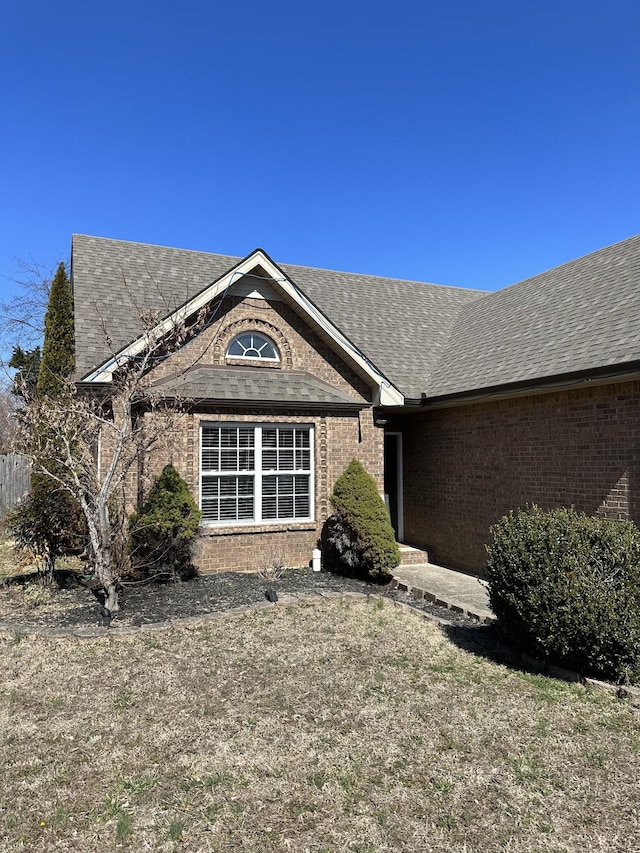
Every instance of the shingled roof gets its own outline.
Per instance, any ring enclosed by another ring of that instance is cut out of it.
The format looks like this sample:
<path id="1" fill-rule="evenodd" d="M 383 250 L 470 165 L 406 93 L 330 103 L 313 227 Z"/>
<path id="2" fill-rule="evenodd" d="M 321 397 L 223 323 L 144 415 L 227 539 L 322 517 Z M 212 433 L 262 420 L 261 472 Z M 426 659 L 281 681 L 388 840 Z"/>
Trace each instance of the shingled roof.
<path id="1" fill-rule="evenodd" d="M 208 401 L 230 405 L 277 405 L 281 407 L 359 410 L 368 405 L 365 401 L 342 393 L 305 371 L 275 370 L 260 368 L 237 367 L 227 368 L 211 365 L 202 365 L 189 369 L 179 376 L 170 377 L 153 384 L 153 388 L 163 396 L 187 398 L 191 400 Z"/>
<path id="2" fill-rule="evenodd" d="M 409 398 L 438 398 L 617 366 L 623 366 L 640 359 L 640 236 L 636 236 L 494 293 L 283 264 L 279 268 L 356 347 Z M 72 274 L 76 311 L 76 354 L 79 379 L 110 357 L 104 333 L 106 327 L 114 351 L 123 348 L 138 336 L 140 309 L 166 316 L 237 265 L 241 258 L 77 235 L 73 237 Z"/>
<path id="3" fill-rule="evenodd" d="M 423 390 L 432 398 L 517 383 L 548 379 L 611 367 L 628 365 L 640 359 L 640 239 L 638 235 L 493 293 L 462 307 L 447 344 L 440 352 L 438 363 Z"/>
<path id="4" fill-rule="evenodd" d="M 282 264 L 279 268 L 377 368 L 408 396 L 419 397 L 425 386 L 425 379 L 434 367 L 462 306 L 482 296 L 483 292 L 416 282 Z M 111 355 L 104 333 L 106 327 L 114 351 L 120 350 L 138 336 L 140 311 L 157 311 L 164 317 L 215 281 L 239 262 L 240 258 L 74 234 L 72 245 L 72 279 L 76 310 L 76 358 L 78 375 L 81 379 Z"/>

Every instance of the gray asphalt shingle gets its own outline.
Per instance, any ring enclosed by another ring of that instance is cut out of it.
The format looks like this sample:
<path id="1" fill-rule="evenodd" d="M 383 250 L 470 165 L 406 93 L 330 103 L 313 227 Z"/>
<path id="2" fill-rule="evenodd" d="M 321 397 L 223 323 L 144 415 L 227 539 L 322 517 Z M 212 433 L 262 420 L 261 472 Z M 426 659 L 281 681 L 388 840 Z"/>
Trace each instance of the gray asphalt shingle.
<path id="1" fill-rule="evenodd" d="M 188 370 L 183 374 L 154 384 L 154 388 L 162 395 L 175 396 L 197 401 L 207 400 L 227 403 L 258 404 L 276 403 L 287 406 L 319 406 L 356 409 L 366 407 L 366 402 L 340 392 L 308 373 L 300 371 L 288 371 L 276 369 L 235 367 L 231 368 L 204 365 Z"/>
<path id="2" fill-rule="evenodd" d="M 425 389 L 430 397 L 473 391 L 494 386 L 536 380 L 627 363 L 640 359 L 640 234 L 488 295 L 463 308 Z"/>
<path id="3" fill-rule="evenodd" d="M 281 264 L 281 269 L 356 347 L 408 397 L 419 398 L 424 392 L 430 398 L 623 364 L 640 359 L 640 235 L 493 293 L 401 280 Z M 78 376 L 83 377 L 110 356 L 104 333 L 107 329 L 113 351 L 119 350 L 137 337 L 141 310 L 165 316 L 225 274 L 241 258 L 77 235 L 73 237 L 72 270 L 75 299 Z"/>

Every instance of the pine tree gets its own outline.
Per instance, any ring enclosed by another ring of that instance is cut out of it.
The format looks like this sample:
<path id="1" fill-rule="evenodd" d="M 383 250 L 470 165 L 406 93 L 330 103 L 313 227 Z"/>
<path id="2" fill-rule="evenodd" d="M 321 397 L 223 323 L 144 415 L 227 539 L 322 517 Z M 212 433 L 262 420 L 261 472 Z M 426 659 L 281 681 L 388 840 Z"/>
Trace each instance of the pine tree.
<path id="1" fill-rule="evenodd" d="M 192 557 L 195 540 L 202 514 L 189 491 L 187 484 L 172 465 L 168 463 L 150 490 L 147 500 L 139 513 L 134 514 L 130 520 L 130 535 L 129 544 L 133 569 L 141 577 L 167 578 L 171 580 L 187 579 L 195 573 Z"/>
<path id="2" fill-rule="evenodd" d="M 48 305 L 45 317 L 45 331 L 42 358 L 38 374 L 37 394 L 56 398 L 64 390 L 65 382 L 73 373 L 75 358 L 73 296 L 64 263 L 60 262 L 51 285 Z"/>
<path id="3" fill-rule="evenodd" d="M 11 392 L 15 396 L 24 399 L 32 395 L 37 384 L 41 360 L 41 350 L 39 345 L 31 350 L 25 350 L 19 345 L 14 345 L 11 358 L 8 363 L 8 367 L 15 370 Z"/>

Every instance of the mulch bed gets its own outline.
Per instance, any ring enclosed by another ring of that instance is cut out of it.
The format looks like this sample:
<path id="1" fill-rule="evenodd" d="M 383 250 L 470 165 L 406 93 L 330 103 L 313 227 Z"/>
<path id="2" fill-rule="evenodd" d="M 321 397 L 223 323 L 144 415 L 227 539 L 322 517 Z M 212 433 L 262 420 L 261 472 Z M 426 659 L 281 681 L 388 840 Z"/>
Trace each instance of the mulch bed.
<path id="1" fill-rule="evenodd" d="M 120 593 L 120 609 L 113 619 L 113 626 L 131 627 L 166 622 L 228 610 L 265 601 L 267 588 L 275 589 L 279 597 L 314 594 L 355 592 L 382 595 L 418 608 L 452 624 L 468 627 L 477 626 L 477 621 L 395 589 L 325 572 L 315 573 L 308 568 L 287 570 L 276 582 L 262 579 L 256 574 L 230 572 L 216 575 L 206 575 L 181 583 L 125 586 Z M 70 573 L 66 577 L 66 588 L 54 591 L 49 602 L 34 606 L 25 593 L 27 587 L 15 579 L 0 588 L 0 622 L 16 629 L 31 630 L 35 628 L 66 629 L 96 627 L 100 619 L 100 603 L 92 592 Z"/>

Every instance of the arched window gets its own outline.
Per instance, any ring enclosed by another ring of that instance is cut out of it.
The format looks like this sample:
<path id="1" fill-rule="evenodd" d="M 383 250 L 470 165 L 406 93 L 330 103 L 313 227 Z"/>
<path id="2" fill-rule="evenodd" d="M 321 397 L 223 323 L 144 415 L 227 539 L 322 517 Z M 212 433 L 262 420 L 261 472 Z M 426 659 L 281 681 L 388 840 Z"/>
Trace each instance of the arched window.
<path id="1" fill-rule="evenodd" d="M 280 358 L 277 348 L 271 340 L 262 334 L 254 332 L 245 332 L 234 338 L 227 349 L 226 357 L 278 362 Z"/>

